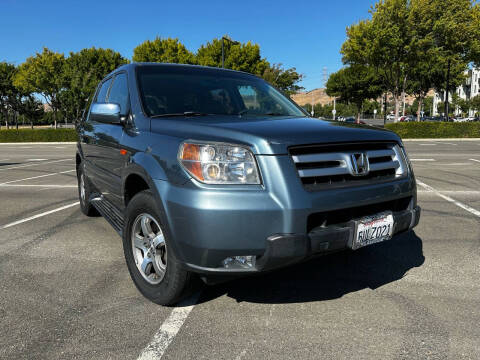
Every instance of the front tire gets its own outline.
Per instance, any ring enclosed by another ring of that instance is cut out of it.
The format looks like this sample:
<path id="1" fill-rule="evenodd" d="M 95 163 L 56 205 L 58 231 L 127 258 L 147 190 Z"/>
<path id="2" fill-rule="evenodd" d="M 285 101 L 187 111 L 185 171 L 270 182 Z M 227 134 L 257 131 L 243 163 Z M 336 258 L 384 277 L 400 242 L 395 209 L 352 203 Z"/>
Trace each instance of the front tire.
<path id="1" fill-rule="evenodd" d="M 131 200 L 126 208 L 125 227 L 123 234 L 123 245 L 126 262 L 132 279 L 139 291 L 147 298 L 153 302 L 162 305 L 171 305 L 177 303 L 191 292 L 192 286 L 192 274 L 183 268 L 171 248 L 171 241 L 165 227 L 162 223 L 160 214 L 154 200 L 154 196 L 150 190 L 138 192 Z"/>

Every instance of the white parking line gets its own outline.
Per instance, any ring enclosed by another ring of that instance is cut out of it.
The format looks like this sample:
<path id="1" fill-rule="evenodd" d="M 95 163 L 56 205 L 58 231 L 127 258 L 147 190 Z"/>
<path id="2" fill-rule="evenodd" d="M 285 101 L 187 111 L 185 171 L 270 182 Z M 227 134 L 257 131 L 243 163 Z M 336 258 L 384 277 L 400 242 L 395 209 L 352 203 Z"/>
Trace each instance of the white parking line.
<path id="1" fill-rule="evenodd" d="M 469 160 L 480 163 L 480 160 L 476 159 L 469 159 Z"/>
<path id="2" fill-rule="evenodd" d="M 39 161 L 45 161 L 49 159 L 36 158 L 32 158 L 34 159 L 28 159 L 25 161 L 32 161 L 30 162 Z"/>
<path id="3" fill-rule="evenodd" d="M 41 185 L 35 184 L 36 185 L 30 184 L 0 184 L 0 187 L 11 187 L 9 188 L 18 187 L 29 187 L 36 188 L 34 187 L 47 188 L 76 188 L 79 186 L 77 185 L 66 185 L 46 184 L 39 184 Z"/>
<path id="4" fill-rule="evenodd" d="M 453 195 L 480 195 L 480 191 L 470 190 L 445 190 L 447 191 L 442 190 L 438 190 L 439 193 Z M 427 190 L 417 190 L 417 193 L 432 194 L 437 195 L 431 191 Z"/>
<path id="5" fill-rule="evenodd" d="M 40 165 L 54 163 L 66 161 L 72 161 L 72 159 L 61 159 L 59 160 L 43 162 L 38 162 L 30 164 L 26 164 L 22 165 L 14 166 L 6 168 L 0 168 L 0 171 L 14 169 L 27 167 L 34 166 L 38 166 Z"/>
<path id="6" fill-rule="evenodd" d="M 464 166 L 471 165 L 471 163 L 443 163 L 443 164 L 441 163 L 437 163 L 437 165 L 442 166 Z"/>
<path id="7" fill-rule="evenodd" d="M 146 360 L 161 359 L 170 344 L 182 326 L 198 300 L 200 293 L 197 293 L 178 304 L 172 311 L 168 318 L 167 318 L 154 336 L 151 342 L 147 345 L 138 358 L 138 360 Z"/>
<path id="8" fill-rule="evenodd" d="M 6 161 L 11 159 L 6 158 L 4 159 L 0 159 L 0 163 L 2 161 Z"/>
<path id="9" fill-rule="evenodd" d="M 457 146 L 459 145 L 455 143 L 443 142 L 442 143 L 442 144 L 446 144 L 456 146 Z"/>
<path id="10" fill-rule="evenodd" d="M 436 161 L 435 159 L 431 158 L 427 158 L 423 159 L 419 158 L 411 158 L 410 161 L 426 162 L 431 162 Z"/>
<path id="11" fill-rule="evenodd" d="M 10 223 L 0 226 L 0 230 L 2 230 L 19 224 L 39 218 L 59 211 L 64 210 L 77 205 L 80 203 L 78 201 L 52 210 L 51 210 L 29 217 Z"/>
<path id="12" fill-rule="evenodd" d="M 480 217 L 480 211 L 477 210 L 469 206 L 451 198 L 450 197 L 443 194 L 437 190 L 430 186 L 422 182 L 417 179 L 416 182 L 421 186 L 427 190 L 433 193 L 447 201 L 452 203 L 461 208 L 473 214 L 478 217 Z"/>
<path id="13" fill-rule="evenodd" d="M 0 186 L 18 182 L 35 179 L 51 176 L 67 173 L 73 172 L 77 171 L 74 169 L 72 170 L 64 171 L 60 172 L 47 174 L 31 177 L 15 180 L 10 181 L 2 183 L 0 183 Z"/>
<path id="14" fill-rule="evenodd" d="M 418 145 L 422 146 L 435 146 L 438 144 L 434 143 L 425 143 L 421 144 Z"/>

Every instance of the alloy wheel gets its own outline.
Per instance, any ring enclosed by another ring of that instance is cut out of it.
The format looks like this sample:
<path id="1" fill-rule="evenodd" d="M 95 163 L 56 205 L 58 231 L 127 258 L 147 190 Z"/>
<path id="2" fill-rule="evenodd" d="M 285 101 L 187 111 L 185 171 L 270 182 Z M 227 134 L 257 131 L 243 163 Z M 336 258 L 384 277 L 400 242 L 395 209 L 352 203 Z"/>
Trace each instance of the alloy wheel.
<path id="1" fill-rule="evenodd" d="M 137 268 L 145 280 L 151 284 L 159 284 L 165 276 L 167 264 L 167 248 L 163 232 L 157 220 L 152 216 L 146 213 L 139 214 L 133 223 L 131 237 L 132 251 Z"/>

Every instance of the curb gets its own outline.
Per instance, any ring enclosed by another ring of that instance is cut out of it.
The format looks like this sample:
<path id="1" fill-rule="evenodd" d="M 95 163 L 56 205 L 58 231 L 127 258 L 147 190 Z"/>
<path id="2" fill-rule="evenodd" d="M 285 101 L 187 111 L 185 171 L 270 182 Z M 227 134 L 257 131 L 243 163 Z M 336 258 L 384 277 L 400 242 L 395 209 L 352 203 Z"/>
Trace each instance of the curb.
<path id="1" fill-rule="evenodd" d="M 21 142 L 5 143 L 1 143 L 0 141 L 0 146 L 3 145 L 60 145 L 75 144 L 78 142 Z"/>

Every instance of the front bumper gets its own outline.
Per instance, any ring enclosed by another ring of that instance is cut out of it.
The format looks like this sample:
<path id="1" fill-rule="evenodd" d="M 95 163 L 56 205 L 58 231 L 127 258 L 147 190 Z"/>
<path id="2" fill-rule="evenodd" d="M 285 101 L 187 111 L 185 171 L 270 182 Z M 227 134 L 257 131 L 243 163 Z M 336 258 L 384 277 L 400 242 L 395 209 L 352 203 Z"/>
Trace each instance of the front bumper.
<path id="1" fill-rule="evenodd" d="M 256 263 L 255 267 L 248 269 L 236 269 L 214 268 L 203 267 L 192 264 L 185 264 L 188 269 L 195 272 L 206 275 L 237 275 L 267 271 L 286 266 L 306 260 L 312 257 L 350 248 L 353 241 L 355 222 L 352 220 L 344 224 L 314 229 L 306 235 L 302 234 L 278 234 L 271 236 L 266 239 L 266 245 L 264 254 L 258 257 Z M 394 225 L 393 236 L 413 228 L 419 223 L 421 208 L 417 205 L 414 209 L 393 213 L 394 221 Z"/>
<path id="2" fill-rule="evenodd" d="M 193 180 L 181 185 L 176 185 L 166 181 L 154 180 L 159 202 L 164 213 L 163 223 L 167 228 L 176 257 L 190 271 L 206 274 L 238 274 L 265 271 L 300 261 L 310 256 L 346 248 L 353 234 L 350 220 L 387 210 L 393 211 L 397 226 L 394 233 L 411 229 L 418 221 L 419 211 L 416 207 L 416 187 L 413 175 L 393 182 L 312 192 L 306 191 L 296 173 L 292 159 L 288 156 L 257 156 L 262 172 L 262 185 L 234 186 L 211 186 L 197 183 Z M 226 269 L 221 262 L 231 256 L 256 256 L 256 267 L 247 269 Z M 403 204 L 406 199 L 408 206 L 395 206 L 377 209 L 376 205 L 399 202 Z M 333 213 L 333 218 L 327 219 L 328 227 L 318 228 L 324 222 L 323 215 Z M 368 208 L 366 212 L 354 210 Z"/>
<path id="3" fill-rule="evenodd" d="M 353 220 L 340 226 L 334 226 L 314 229 L 306 235 L 287 234 L 281 235 L 281 234 L 272 236 L 267 239 L 267 248 L 265 253 L 257 262 L 257 267 L 251 271 L 265 271 L 301 261 L 313 256 L 350 248 L 353 240 L 355 225 Z M 421 209 L 418 205 L 415 209 L 393 213 L 394 221 L 394 227 L 393 236 L 411 229 L 417 225 L 419 221 Z"/>

